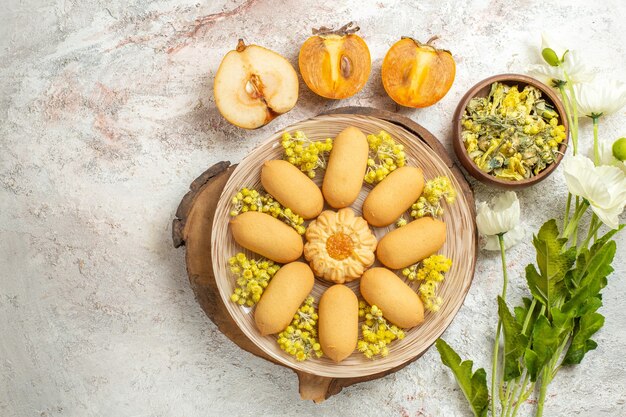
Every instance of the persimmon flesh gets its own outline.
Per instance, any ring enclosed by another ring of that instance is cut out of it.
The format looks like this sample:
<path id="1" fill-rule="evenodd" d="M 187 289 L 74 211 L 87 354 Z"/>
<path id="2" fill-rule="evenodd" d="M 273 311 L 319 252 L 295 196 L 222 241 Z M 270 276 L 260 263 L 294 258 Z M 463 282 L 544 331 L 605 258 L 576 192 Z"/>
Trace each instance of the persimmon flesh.
<path id="1" fill-rule="evenodd" d="M 390 97 L 399 104 L 408 107 L 420 108 L 429 106 L 434 104 L 444 97 L 451 87 L 455 77 L 455 61 L 449 51 L 433 48 L 429 43 L 423 44 L 410 38 L 404 38 L 392 45 L 383 60 L 381 76 L 384 88 Z"/>
<path id="2" fill-rule="evenodd" d="M 371 69 L 371 60 L 369 50 L 365 42 L 360 36 L 353 34 L 330 34 L 326 35 L 316 35 L 307 39 L 300 49 L 299 58 L 300 71 L 307 86 L 314 92 L 323 97 L 333 99 L 342 99 L 352 96 L 362 89 L 368 80 Z"/>

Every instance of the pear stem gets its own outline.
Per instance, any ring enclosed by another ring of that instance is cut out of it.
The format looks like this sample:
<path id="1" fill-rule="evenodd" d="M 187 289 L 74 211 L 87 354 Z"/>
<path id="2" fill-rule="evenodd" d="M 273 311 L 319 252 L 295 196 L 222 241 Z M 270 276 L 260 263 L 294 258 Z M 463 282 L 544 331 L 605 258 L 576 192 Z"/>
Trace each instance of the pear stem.
<path id="1" fill-rule="evenodd" d="M 247 46 L 242 38 L 240 38 L 239 40 L 238 38 L 238 43 L 236 47 L 236 51 L 239 52 L 243 52 L 246 48 Z"/>

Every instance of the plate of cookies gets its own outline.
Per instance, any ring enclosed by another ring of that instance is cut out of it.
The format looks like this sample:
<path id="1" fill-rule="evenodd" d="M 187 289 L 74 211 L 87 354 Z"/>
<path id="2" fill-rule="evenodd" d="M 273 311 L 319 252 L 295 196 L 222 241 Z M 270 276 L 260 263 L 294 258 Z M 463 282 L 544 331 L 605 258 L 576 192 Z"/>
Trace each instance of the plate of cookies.
<path id="1" fill-rule="evenodd" d="M 464 178 L 443 153 L 443 149 L 425 129 L 419 128 L 430 140 L 391 121 L 363 114 L 328 114 L 297 123 L 271 136 L 241 161 L 224 186 L 214 215 L 211 240 L 211 258 L 219 294 L 234 322 L 253 343 L 273 360 L 299 371 L 319 376 L 339 378 L 360 377 L 384 372 L 414 359 L 427 350 L 449 325 L 462 304 L 473 277 L 477 246 L 473 199 Z"/>

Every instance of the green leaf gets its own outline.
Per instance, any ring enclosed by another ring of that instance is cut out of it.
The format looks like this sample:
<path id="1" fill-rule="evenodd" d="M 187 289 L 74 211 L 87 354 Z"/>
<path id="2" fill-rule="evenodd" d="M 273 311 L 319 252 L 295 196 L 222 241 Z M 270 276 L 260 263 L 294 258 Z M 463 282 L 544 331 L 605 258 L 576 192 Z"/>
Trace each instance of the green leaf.
<path id="1" fill-rule="evenodd" d="M 559 238 L 559 231 L 555 220 L 551 219 L 542 226 L 538 234 L 533 237 L 533 245 L 535 246 L 537 254 L 537 264 L 539 271 L 532 265 L 527 266 L 526 271 L 527 282 L 532 294 L 543 304 L 548 308 L 559 305 L 563 300 L 567 296 L 568 292 L 563 279 L 574 263 L 576 258 L 575 248 L 571 248 L 567 250 L 562 251 L 568 239 Z"/>
<path id="2" fill-rule="evenodd" d="M 548 303 L 548 297 L 547 284 L 544 278 L 539 273 L 536 268 L 533 264 L 528 264 L 525 270 L 527 282 L 529 289 L 534 297 L 540 302 L 545 305 L 549 304 Z"/>
<path id="3" fill-rule="evenodd" d="M 527 347 L 524 354 L 524 363 L 530 377 L 531 382 L 535 382 L 540 371 L 539 364 L 539 359 L 537 355 L 534 351 Z"/>
<path id="4" fill-rule="evenodd" d="M 551 360 L 557 349 L 560 343 L 561 332 L 559 328 L 553 328 L 548 320 L 545 316 L 540 315 L 537 319 L 533 328 L 532 337 L 532 350 L 536 353 L 538 368 L 540 369 Z"/>
<path id="5" fill-rule="evenodd" d="M 601 300 L 597 297 L 601 288 L 601 280 L 597 280 L 591 282 L 587 285 L 578 289 L 572 298 L 569 300 L 562 306 L 561 311 L 567 318 L 576 318 L 581 316 L 587 312 L 594 310 L 595 306 L 599 307 L 596 300 Z"/>
<path id="6" fill-rule="evenodd" d="M 521 333 L 522 326 L 518 323 L 510 312 L 503 298 L 498 296 L 498 314 L 501 320 L 504 337 L 504 380 L 509 381 L 521 375 L 520 359 L 524 353 L 528 340 L 526 336 Z"/>
<path id="7" fill-rule="evenodd" d="M 595 311 L 601 306 L 600 292 L 606 285 L 608 275 L 614 271 L 611 265 L 616 252 L 616 245 L 615 241 L 609 241 L 598 247 L 595 244 L 589 252 L 589 256 L 585 264 L 577 265 L 577 268 L 583 276 L 580 278 L 576 288 L 572 291 L 571 297 L 562 307 L 561 311 L 569 317 L 579 317 L 590 312 Z"/>
<path id="8" fill-rule="evenodd" d="M 559 238 L 560 233 L 558 229 L 557 223 L 555 219 L 550 219 L 542 225 L 537 235 L 533 237 L 533 240 L 540 241 L 544 243 L 551 252 L 555 252 L 560 251 L 567 241 L 567 238 Z M 542 262 L 538 260 L 538 264 Z"/>
<path id="9" fill-rule="evenodd" d="M 594 246 L 593 244 L 592 248 L 596 246 L 596 245 L 600 246 L 604 246 L 616 233 L 620 231 L 625 227 L 626 227 L 626 224 L 622 224 L 616 229 L 612 229 L 604 235 L 595 241 Z"/>
<path id="10" fill-rule="evenodd" d="M 587 258 L 589 255 L 589 251 L 587 248 L 583 248 L 580 254 L 576 257 L 575 267 L 569 270 L 566 274 L 564 278 L 564 282 L 569 293 L 573 294 L 580 285 L 580 281 L 585 271 L 587 263 Z"/>
<path id="11" fill-rule="evenodd" d="M 616 247 L 615 242 L 609 240 L 612 236 L 624 227 L 622 224 L 618 229 L 611 230 L 595 242 L 590 249 L 583 249 L 576 260 L 576 267 L 568 272 L 565 278 L 566 285 L 570 293 L 574 293 L 579 286 L 584 285 L 581 281 L 589 275 L 606 277 L 614 271 L 611 265 L 615 253 Z"/>
<path id="12" fill-rule="evenodd" d="M 567 314 L 563 313 L 562 309 L 555 307 L 551 309 L 552 321 L 551 325 L 552 325 L 553 330 L 559 334 L 567 333 L 568 334 L 573 330 L 574 324 L 574 318 Z"/>
<path id="13" fill-rule="evenodd" d="M 473 361 L 467 360 L 462 362 L 460 356 L 441 338 L 436 341 L 436 347 L 440 355 L 443 364 L 449 367 L 452 371 L 461 389 L 469 403 L 475 417 L 486 417 L 488 412 L 489 396 L 486 380 L 486 372 L 482 367 L 472 374 Z"/>
<path id="14" fill-rule="evenodd" d="M 563 361 L 563 364 L 568 365 L 579 364 L 582 360 L 587 352 L 596 348 L 598 343 L 590 339 L 593 334 L 603 327 L 605 319 L 601 314 L 595 312 L 591 312 L 581 317 L 574 331 L 572 341 Z"/>
<path id="15" fill-rule="evenodd" d="M 603 305 L 601 297 L 601 296 L 600 292 L 596 297 L 593 297 L 589 299 L 584 303 L 582 307 L 578 309 L 579 316 L 582 316 L 596 311 Z"/>
<path id="16" fill-rule="evenodd" d="M 589 251 L 589 258 L 587 262 L 584 274 L 580 280 L 580 285 L 583 286 L 590 280 L 598 279 L 602 280 L 602 289 L 606 284 L 606 279 L 604 279 L 614 271 L 611 265 L 617 248 L 615 241 L 610 241 L 597 248 L 595 243 Z"/>
<path id="17" fill-rule="evenodd" d="M 527 315 L 529 310 L 532 303 L 532 299 L 527 297 L 523 297 L 522 299 L 524 306 L 518 306 L 514 308 L 514 312 L 515 318 L 519 325 L 523 327 L 523 325 L 526 320 Z M 532 315 L 528 322 L 527 329 L 531 329 L 536 318 L 539 312 L 539 308 L 534 308 Z"/>
<path id="18" fill-rule="evenodd" d="M 514 316 L 517 323 L 521 326 L 523 326 L 524 321 L 528 312 L 528 309 L 524 307 L 519 306 L 515 306 L 517 307 L 514 307 Z"/>

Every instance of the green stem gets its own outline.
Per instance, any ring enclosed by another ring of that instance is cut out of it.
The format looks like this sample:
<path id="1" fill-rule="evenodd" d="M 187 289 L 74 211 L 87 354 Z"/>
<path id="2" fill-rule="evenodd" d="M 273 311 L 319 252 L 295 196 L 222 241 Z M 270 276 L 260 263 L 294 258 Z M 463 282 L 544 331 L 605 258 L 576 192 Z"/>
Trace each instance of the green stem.
<path id="1" fill-rule="evenodd" d="M 534 382 L 530 384 L 530 385 L 526 391 L 523 396 L 523 401 L 524 401 L 534 392 L 535 388 L 535 384 Z"/>
<path id="2" fill-rule="evenodd" d="M 576 205 L 576 209 L 570 221 L 567 226 L 563 232 L 563 237 L 569 239 L 572 234 L 574 235 L 574 242 L 576 242 L 577 231 L 579 222 L 589 205 L 589 203 L 585 201 L 582 202 L 582 204 L 577 201 Z"/>
<path id="3" fill-rule="evenodd" d="M 491 388 L 492 396 L 492 415 L 495 416 L 496 410 L 496 390 L 497 368 L 499 345 L 502 322 L 499 318 L 498 322 L 494 345 L 492 361 L 492 384 Z M 508 277 L 506 265 L 505 250 L 504 237 L 504 233 L 498 234 L 498 238 L 500 247 L 503 273 L 503 280 L 502 297 L 505 301 L 508 283 Z"/>
<path id="4" fill-rule="evenodd" d="M 566 228 L 569 220 L 570 210 L 571 206 L 572 194 L 568 192 L 568 194 L 565 211 L 563 226 L 563 231 Z"/>
<path id="5" fill-rule="evenodd" d="M 519 381 L 519 377 L 514 380 L 514 385 L 510 398 L 508 398 L 506 409 L 505 417 L 510 417 L 511 413 L 512 413 L 513 409 L 514 400 L 518 394 L 518 389 L 522 387 L 520 386 Z"/>
<path id="6" fill-rule="evenodd" d="M 561 344 L 558 348 L 550 364 L 550 380 L 552 380 L 556 375 L 561 367 L 560 363 L 557 365 L 561 358 L 561 356 L 565 348 L 568 344 L 571 337 L 573 336 L 571 332 L 567 337 L 566 336 Z"/>
<path id="7" fill-rule="evenodd" d="M 496 414 L 496 387 L 497 367 L 499 346 L 499 342 L 502 324 L 499 318 L 498 322 L 494 345 L 492 360 L 492 378 L 491 382 L 492 402 L 492 415 L 495 416 Z M 500 395 L 500 400 L 502 403 L 503 399 Z"/>
<path id="8" fill-rule="evenodd" d="M 552 371 L 546 366 L 543 370 L 541 379 L 542 379 L 540 390 L 540 394 L 538 399 L 536 417 L 543 417 L 543 411 L 547 390 L 548 384 L 550 383 L 549 378 L 549 373 Z"/>
<path id="9" fill-rule="evenodd" d="M 546 311 L 546 306 L 542 304 L 539 314 L 540 315 L 544 315 Z"/>
<path id="10" fill-rule="evenodd" d="M 566 79 L 569 92 L 572 99 L 571 102 L 572 114 L 573 128 L 571 128 L 573 144 L 573 153 L 575 156 L 578 152 L 578 127 L 579 125 L 577 104 L 575 98 L 575 94 L 572 82 L 566 71 L 564 71 L 564 75 Z"/>
<path id="11" fill-rule="evenodd" d="M 594 114 L 592 118 L 593 122 L 594 142 L 594 162 L 597 167 L 600 163 L 599 142 L 598 135 L 600 115 L 596 115 Z M 599 227 L 593 232 L 594 240 L 598 239 L 597 238 L 597 233 Z M 595 212 L 592 217 L 592 221 L 597 218 Z M 589 237 L 585 243 L 585 247 L 589 244 Z"/>
<path id="12" fill-rule="evenodd" d="M 577 246 L 578 240 L 578 225 L 582 216 L 582 212 L 580 216 L 578 219 L 577 219 L 573 233 L 572 238 L 570 243 L 574 246 Z M 577 210 L 580 209 L 580 200 L 578 195 L 576 198 L 576 204 Z"/>
<path id="13" fill-rule="evenodd" d="M 506 417 L 506 414 L 505 414 L 509 407 L 511 395 L 511 389 L 512 383 L 507 383 L 506 391 L 505 396 L 505 403 L 502 408 L 501 413 L 501 417 Z M 506 408 L 505 406 L 506 403 Z"/>
<path id="14" fill-rule="evenodd" d="M 570 129 L 570 134 L 572 138 L 573 148 L 573 154 L 577 155 L 578 139 L 578 127 L 577 106 L 571 80 L 564 70 L 564 73 L 570 93 L 569 97 L 562 82 L 558 86 L 564 104 L 566 116 Z M 568 193 L 563 226 L 563 231 L 568 226 L 572 196 L 571 193 Z M 574 111 L 571 111 L 573 107 Z"/>
<path id="15" fill-rule="evenodd" d="M 508 277 L 506 265 L 504 236 L 504 233 L 498 235 L 500 250 L 501 254 L 501 258 L 503 273 L 503 284 L 502 297 L 506 302 L 506 294 L 508 283 Z"/>
<path id="16" fill-rule="evenodd" d="M 559 84 L 558 88 L 559 88 L 565 109 L 566 116 L 568 123 L 568 124 L 571 128 L 573 126 L 571 109 L 570 102 L 564 87 L 563 84 Z"/>
<path id="17" fill-rule="evenodd" d="M 527 396 L 526 386 L 528 383 L 528 379 L 529 375 L 527 373 L 523 383 L 520 387 L 519 384 L 519 377 L 515 381 L 515 387 L 512 396 L 509 398 L 503 398 L 502 400 L 506 402 L 506 408 L 503 412 L 505 416 L 510 416 L 512 411 L 512 416 L 515 416 L 519 407 L 519 402 L 524 400 L 518 399 L 518 404 L 516 404 L 515 408 L 510 408 L 513 406 L 512 399 L 514 399 L 516 395 L 517 389 L 520 388 L 519 394 L 519 398 L 522 398 L 522 396 Z M 525 318 L 522 329 L 522 334 L 525 334 L 531 319 L 532 315 L 537 304 L 537 301 L 534 297 Z"/>
<path id="18" fill-rule="evenodd" d="M 589 226 L 587 235 L 586 239 L 584 243 L 588 243 L 588 242 L 593 234 L 594 230 L 596 226 L 597 219 L 597 215 L 594 213 L 593 213 Z"/>
<path id="19" fill-rule="evenodd" d="M 533 297 L 532 301 L 527 314 L 524 321 L 522 329 L 522 334 L 526 334 L 525 333 L 530 321 L 530 319 L 534 311 L 535 306 L 536 308 L 537 299 Z"/>
<path id="20" fill-rule="evenodd" d="M 598 132 L 599 120 L 599 116 L 595 115 L 592 117 L 593 123 L 594 145 L 594 162 L 596 166 L 599 165 L 600 160 L 599 159 L 599 149 Z"/>
<path id="21" fill-rule="evenodd" d="M 569 334 L 558 347 L 549 363 L 543 368 L 541 379 L 541 386 L 537 409 L 536 417 L 542 417 L 545 400 L 548 386 L 557 373 L 560 368 L 560 364 L 557 366 L 563 351 L 567 345 L 571 334 Z"/>
<path id="22" fill-rule="evenodd" d="M 591 238 L 595 236 L 602 225 L 602 223 L 599 219 L 595 213 L 593 213 L 591 221 L 589 227 L 588 233 L 586 238 L 582 245 L 580 245 L 578 252 L 579 253 L 584 249 L 588 248 Z"/>
<path id="23" fill-rule="evenodd" d="M 515 417 L 521 404 L 524 402 L 527 397 L 528 393 L 529 392 L 525 390 L 530 378 L 530 374 L 526 373 L 524 380 L 522 384 L 522 388 L 516 401 L 515 406 L 513 409 L 511 417 Z"/>

